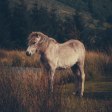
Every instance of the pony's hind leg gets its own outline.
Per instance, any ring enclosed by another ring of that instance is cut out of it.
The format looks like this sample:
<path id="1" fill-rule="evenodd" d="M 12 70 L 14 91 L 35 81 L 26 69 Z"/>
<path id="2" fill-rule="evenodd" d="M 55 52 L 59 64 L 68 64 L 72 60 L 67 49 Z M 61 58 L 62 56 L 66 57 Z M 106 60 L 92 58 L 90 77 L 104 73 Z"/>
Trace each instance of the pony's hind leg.
<path id="1" fill-rule="evenodd" d="M 80 83 L 79 85 L 80 77 L 80 72 L 79 68 L 77 64 L 76 64 L 71 68 L 74 75 L 75 81 L 75 92 L 72 93 L 75 95 L 79 95 L 80 93 Z"/>
<path id="2" fill-rule="evenodd" d="M 84 69 L 84 65 L 82 64 L 83 65 L 79 65 L 80 73 L 80 80 L 79 85 L 80 83 L 79 87 L 80 85 L 80 96 L 83 96 L 84 90 L 85 77 Z"/>
<path id="3" fill-rule="evenodd" d="M 75 87 L 76 85 L 75 89 L 75 93 L 74 94 L 78 95 L 83 96 L 84 88 L 85 77 L 84 68 L 83 66 L 77 63 L 76 65 L 75 65 L 71 68 L 73 72 L 76 76 L 76 82 Z"/>

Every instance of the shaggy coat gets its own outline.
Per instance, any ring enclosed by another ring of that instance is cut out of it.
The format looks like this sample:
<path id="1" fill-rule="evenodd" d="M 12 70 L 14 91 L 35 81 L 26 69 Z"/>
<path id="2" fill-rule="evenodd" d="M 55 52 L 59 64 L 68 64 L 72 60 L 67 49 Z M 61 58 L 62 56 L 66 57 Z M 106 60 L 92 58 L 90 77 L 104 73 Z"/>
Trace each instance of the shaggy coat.
<path id="1" fill-rule="evenodd" d="M 85 75 L 84 70 L 85 51 L 85 49 L 84 44 L 77 40 L 72 39 L 64 43 L 59 43 L 55 40 L 40 32 L 32 32 L 29 36 L 28 40 L 28 44 L 29 46 L 26 52 L 27 55 L 30 56 L 34 54 L 37 50 L 40 53 L 41 57 L 40 59 L 45 70 L 49 75 L 49 87 L 52 92 L 53 90 L 53 82 L 55 70 L 59 68 L 65 68 L 63 69 L 70 68 L 71 68 L 74 74 L 76 74 L 77 80 L 76 90 L 75 94 L 77 94 L 81 96 L 83 96 L 84 88 Z"/>

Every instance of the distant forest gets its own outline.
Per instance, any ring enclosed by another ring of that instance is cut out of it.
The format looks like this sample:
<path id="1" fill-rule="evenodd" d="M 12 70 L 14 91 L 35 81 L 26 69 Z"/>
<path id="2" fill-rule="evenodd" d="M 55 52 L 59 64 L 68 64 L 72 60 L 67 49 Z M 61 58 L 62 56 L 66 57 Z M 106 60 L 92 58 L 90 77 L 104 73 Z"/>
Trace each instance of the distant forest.
<path id="1" fill-rule="evenodd" d="M 34 2 L 32 8 L 31 8 L 28 10 L 24 1 L 25 0 L 19 0 L 19 2 L 15 3 L 13 7 L 10 7 L 10 4 L 8 0 L 0 0 L 0 48 L 11 49 L 25 49 L 27 46 L 27 38 L 30 32 L 31 33 L 33 31 L 40 31 L 54 38 L 59 42 L 64 42 L 70 39 L 77 39 L 82 41 L 85 45 L 87 49 L 106 51 L 107 49 L 111 49 L 112 47 L 112 22 L 111 18 L 108 22 L 110 23 L 105 23 L 105 27 L 105 29 L 103 25 L 104 23 L 103 21 L 95 21 L 93 22 L 89 21 L 90 24 L 88 25 L 88 21 L 84 21 L 84 17 L 88 16 L 87 15 L 83 16 L 76 10 L 75 14 L 74 14 L 71 16 L 62 17 L 57 13 L 57 9 L 53 8 L 50 10 L 46 7 L 40 6 L 39 7 L 37 2 Z M 96 25 L 95 22 L 96 22 L 98 23 Z"/>

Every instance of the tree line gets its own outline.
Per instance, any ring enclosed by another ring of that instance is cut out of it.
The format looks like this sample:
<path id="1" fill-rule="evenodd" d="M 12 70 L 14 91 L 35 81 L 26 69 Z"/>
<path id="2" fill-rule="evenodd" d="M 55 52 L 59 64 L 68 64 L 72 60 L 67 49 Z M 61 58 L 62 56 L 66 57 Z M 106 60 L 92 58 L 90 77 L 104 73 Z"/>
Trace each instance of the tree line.
<path id="1" fill-rule="evenodd" d="M 13 7 L 10 7 L 10 4 L 8 0 L 1 0 L 0 3 L 0 48 L 11 49 L 25 49 L 27 45 L 27 38 L 30 32 L 31 33 L 33 31 L 40 31 L 54 38 L 59 42 L 64 42 L 70 39 L 78 39 L 82 41 L 85 45 L 87 49 L 96 49 L 105 50 L 111 47 L 112 47 L 111 41 L 112 29 L 109 28 L 104 31 L 105 30 L 94 29 L 94 30 L 88 27 L 85 27 L 83 21 L 77 10 L 77 13 L 69 17 L 70 16 L 67 16 L 63 18 L 58 14 L 57 9 L 53 8 L 50 11 L 47 7 L 39 6 L 37 2 L 34 2 L 32 8 L 28 10 L 24 0 L 19 0 L 19 3 L 15 3 Z"/>

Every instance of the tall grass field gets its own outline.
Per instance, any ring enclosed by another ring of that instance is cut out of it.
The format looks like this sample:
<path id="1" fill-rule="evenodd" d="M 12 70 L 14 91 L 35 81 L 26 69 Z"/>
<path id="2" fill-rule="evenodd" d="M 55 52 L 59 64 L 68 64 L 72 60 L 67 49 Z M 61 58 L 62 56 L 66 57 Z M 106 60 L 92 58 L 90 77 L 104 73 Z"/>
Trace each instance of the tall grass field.
<path id="1" fill-rule="evenodd" d="M 64 70 L 57 70 L 55 76 L 54 88 L 54 92 L 51 94 L 49 94 L 47 80 L 46 76 L 42 71 L 40 67 L 40 63 L 39 58 L 41 57 L 37 54 L 31 57 L 26 56 L 24 51 L 14 51 L 0 50 L 0 112 L 112 112 L 112 55 L 111 53 L 108 55 L 104 53 L 99 52 L 89 51 L 86 52 L 85 67 L 86 79 L 84 96 L 81 98 L 78 97 L 73 95 L 75 79 L 71 70 L 70 69 Z"/>

